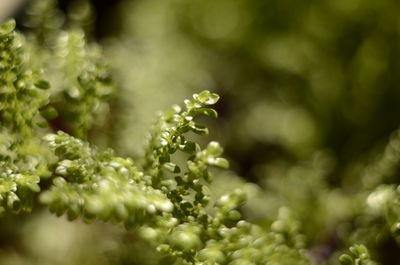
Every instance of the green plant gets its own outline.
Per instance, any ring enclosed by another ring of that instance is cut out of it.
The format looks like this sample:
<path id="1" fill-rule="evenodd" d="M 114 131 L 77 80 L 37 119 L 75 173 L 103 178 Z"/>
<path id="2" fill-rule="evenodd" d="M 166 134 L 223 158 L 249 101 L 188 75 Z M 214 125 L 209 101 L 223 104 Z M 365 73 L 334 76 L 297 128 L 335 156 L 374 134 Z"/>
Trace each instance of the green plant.
<path id="1" fill-rule="evenodd" d="M 377 264 L 371 260 L 370 257 L 369 253 L 367 249 L 364 245 L 355 245 L 351 247 L 350 248 L 351 255 L 345 254 L 341 255 L 339 259 L 342 265 L 370 265 Z"/>
<path id="2" fill-rule="evenodd" d="M 388 46 L 398 31 L 395 1 L 313 1 L 305 3 L 292 0 L 186 1 L 182 0 L 122 1 L 118 13 L 123 25 L 111 40 L 95 43 L 93 35 L 93 9 L 87 0 L 74 0 L 66 13 L 58 9 L 56 0 L 34 0 L 19 23 L 23 33 L 16 31 L 14 21 L 2 24 L 0 34 L 0 206 L 3 216 L 0 220 L 0 264 L 34 264 L 38 260 L 44 264 L 231 264 L 376 264 L 372 259 L 391 265 L 396 258 L 399 241 L 399 134 L 396 130 L 386 144 L 388 135 L 397 125 L 398 98 L 396 64 L 398 54 L 396 45 Z M 63 215 L 72 222 L 61 223 L 56 240 L 47 240 L 55 222 L 46 213 L 46 208 L 58 216 Z M 197 92 L 182 107 L 175 105 L 153 122 L 154 112 Z M 209 142 L 208 127 L 212 137 L 226 147 L 226 156 L 240 177 L 228 169 L 228 160 L 221 157 L 222 149 L 216 141 Z M 219 92 L 223 102 L 216 105 L 221 115 L 216 123 L 217 113 L 211 106 L 220 99 L 216 94 L 206 91 L 197 93 L 198 87 Z M 141 140 L 152 123 L 144 148 Z M 56 252 L 50 246 L 60 244 Z M 350 246 L 350 254 L 341 254 Z"/>
<path id="3" fill-rule="evenodd" d="M 115 156 L 112 150 L 100 151 L 83 140 L 60 131 L 53 135 L 47 121 L 55 118 L 57 111 L 50 95 L 56 93 L 49 83 L 39 78 L 42 71 L 30 67 L 28 58 L 32 56 L 18 33 L 14 31 L 15 21 L 9 21 L 1 26 L 0 34 L 2 66 L 0 76 L 3 87 L 8 89 L 2 91 L 1 119 L 2 159 L 1 197 L 3 206 L 16 211 L 31 211 L 35 193 L 40 193 L 40 202 L 48 206 L 50 211 L 58 215 L 66 214 L 70 220 L 80 217 L 87 221 L 96 219 L 124 224 L 127 228 L 135 226 L 140 228 L 140 234 L 166 256 L 164 262 L 170 263 L 178 258 L 192 264 L 308 264 L 296 229 L 287 214 L 267 231 L 242 219 L 238 207 L 245 201 L 245 194 L 239 189 L 220 197 L 210 209 L 206 208 L 210 200 L 207 184 L 213 181 L 209 166 L 228 168 L 228 161 L 220 157 L 222 149 L 217 142 L 210 142 L 204 150 L 195 142 L 188 140 L 188 132 L 206 136 L 208 132 L 206 127 L 196 122 L 196 117 L 202 115 L 217 118 L 217 112 L 208 106 L 216 103 L 220 97 L 206 90 L 185 101 L 185 109 L 175 106 L 160 117 L 154 126 L 141 165 L 130 159 Z M 68 87 L 62 90 L 70 96 L 62 107 L 77 110 L 72 114 L 75 119 L 70 129 L 77 136 L 83 137 L 91 123 L 93 100 L 98 87 L 97 79 L 90 76 L 103 75 L 102 70 L 85 63 L 82 73 L 71 72 L 61 67 L 66 76 L 64 80 L 69 84 L 74 84 L 73 77 L 78 81 L 78 97 L 73 97 Z M 65 54 L 64 64 L 68 65 L 69 58 L 81 57 L 82 52 L 74 50 Z M 179 151 L 187 155 L 185 163 L 180 167 L 174 155 Z M 64 50 L 75 47 L 84 47 L 84 43 L 80 44 L 66 42 Z M 45 188 L 41 187 L 41 181 L 51 177 L 51 184 Z M 63 33 L 60 39 L 69 39 L 75 36 Z M 77 70 L 77 64 L 70 67 Z"/>

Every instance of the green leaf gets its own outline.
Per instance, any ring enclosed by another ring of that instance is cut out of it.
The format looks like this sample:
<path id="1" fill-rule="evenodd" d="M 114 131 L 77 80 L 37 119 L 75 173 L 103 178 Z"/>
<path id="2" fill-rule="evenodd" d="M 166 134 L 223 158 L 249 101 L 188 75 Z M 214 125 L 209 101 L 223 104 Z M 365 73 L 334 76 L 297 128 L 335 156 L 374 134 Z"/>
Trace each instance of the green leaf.
<path id="1" fill-rule="evenodd" d="M 353 261 L 353 259 L 348 254 L 344 254 L 339 257 L 339 262 L 340 260 L 341 265 L 350 265 L 354 264 Z"/>
<path id="2" fill-rule="evenodd" d="M 159 162 L 161 163 L 165 163 L 170 162 L 170 155 L 167 153 L 162 153 L 159 157 Z"/>
<path id="3" fill-rule="evenodd" d="M 203 125 L 199 124 L 195 124 L 190 127 L 190 129 L 195 133 L 201 135 L 208 135 L 208 129 Z"/>
<path id="4" fill-rule="evenodd" d="M 0 26 L 0 35 L 6 35 L 13 31 L 15 29 L 16 25 L 16 23 L 14 19 L 12 19 L 8 21 Z"/>
<path id="5" fill-rule="evenodd" d="M 207 161 L 209 165 L 211 165 L 226 169 L 229 168 L 229 163 L 226 159 L 222 158 L 209 158 Z"/>
<path id="6" fill-rule="evenodd" d="M 56 109 L 55 108 L 50 106 L 51 107 L 48 107 L 40 111 L 40 113 L 45 119 L 50 120 L 54 119 L 58 117 L 58 113 Z"/>
<path id="7" fill-rule="evenodd" d="M 196 151 L 196 143 L 195 143 L 191 141 L 187 141 L 185 144 L 180 146 L 180 149 L 185 152 L 190 154 Z"/>
<path id="8" fill-rule="evenodd" d="M 219 101 L 219 97 L 217 94 L 213 93 L 211 93 L 207 90 L 203 91 L 196 96 L 193 97 L 198 100 L 200 102 L 204 104 L 210 105 L 214 104 Z"/>
<path id="9" fill-rule="evenodd" d="M 214 118 L 217 118 L 218 117 L 218 113 L 214 109 L 208 108 L 197 108 L 199 109 L 194 109 L 193 112 L 196 112 L 194 113 L 199 114 Z"/>
<path id="10" fill-rule="evenodd" d="M 220 156 L 223 152 L 223 150 L 219 143 L 215 141 L 211 141 L 207 146 L 207 150 L 208 154 L 209 154 L 215 157 Z"/>
<path id="11" fill-rule="evenodd" d="M 163 166 L 168 170 L 173 173 L 180 173 L 181 171 L 179 167 L 179 166 L 176 165 L 176 164 L 169 162 L 167 164 L 166 162 Z"/>
<path id="12" fill-rule="evenodd" d="M 41 89 L 48 89 L 50 88 L 50 84 L 46 81 L 44 80 L 40 80 L 36 82 L 35 85 L 37 87 Z"/>

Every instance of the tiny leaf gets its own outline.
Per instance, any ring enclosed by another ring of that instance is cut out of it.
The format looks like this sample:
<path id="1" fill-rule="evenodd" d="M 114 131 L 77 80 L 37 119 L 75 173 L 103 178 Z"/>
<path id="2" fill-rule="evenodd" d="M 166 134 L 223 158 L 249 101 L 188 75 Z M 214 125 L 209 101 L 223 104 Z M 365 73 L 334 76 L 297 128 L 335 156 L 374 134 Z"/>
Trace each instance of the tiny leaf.
<path id="1" fill-rule="evenodd" d="M 214 104 L 219 100 L 219 96 L 217 94 L 213 93 L 211 93 L 207 90 L 204 90 L 206 91 L 202 91 L 199 95 L 198 93 L 197 99 L 200 102 L 204 104 L 210 105 Z"/>
<path id="2" fill-rule="evenodd" d="M 48 89 L 50 88 L 50 84 L 46 81 L 44 80 L 40 80 L 36 82 L 35 85 L 37 87 L 41 89 Z"/>
<path id="3" fill-rule="evenodd" d="M 166 162 L 163 166 L 168 170 L 173 173 L 180 173 L 181 169 L 180 171 L 179 165 L 178 167 L 176 164 L 169 162 L 167 164 Z"/>
<path id="4" fill-rule="evenodd" d="M 16 25 L 16 23 L 14 19 L 13 19 L 9 20 L 9 21 L 5 23 L 0 26 L 0 35 L 4 35 L 8 34 L 14 30 Z"/>

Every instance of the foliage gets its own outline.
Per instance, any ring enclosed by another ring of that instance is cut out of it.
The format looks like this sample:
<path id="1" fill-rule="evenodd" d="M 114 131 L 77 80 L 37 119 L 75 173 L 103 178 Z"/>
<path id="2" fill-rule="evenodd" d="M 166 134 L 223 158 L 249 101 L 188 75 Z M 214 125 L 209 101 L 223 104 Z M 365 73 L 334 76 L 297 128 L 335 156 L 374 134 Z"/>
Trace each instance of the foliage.
<path id="1" fill-rule="evenodd" d="M 376 264 L 376 263 L 370 260 L 369 252 L 368 251 L 364 245 L 357 245 L 350 247 L 350 249 L 351 255 L 345 254 L 344 254 L 339 258 L 342 265 L 371 265 Z"/>
<path id="2" fill-rule="evenodd" d="M 87 221 L 95 219 L 123 223 L 126 227 L 139 226 L 142 236 L 156 246 L 157 250 L 174 259 L 179 257 L 191 264 L 212 264 L 216 263 L 235 264 L 268 263 L 307 264 L 307 259 L 300 250 L 301 246 L 292 236 L 291 226 L 277 225 L 276 231 L 267 232 L 241 219 L 241 214 L 237 210 L 244 200 L 244 193 L 240 190 L 236 190 L 232 193 L 223 195 L 214 206 L 212 215 L 205 208 L 209 201 L 209 192 L 205 182 L 211 182 L 212 178 L 208 166 L 228 167 L 228 161 L 219 157 L 222 153 L 222 149 L 217 142 L 210 142 L 205 149 L 201 150 L 200 145 L 186 139 L 185 135 L 190 131 L 200 135 L 208 134 L 207 128 L 195 122 L 196 116 L 203 115 L 217 118 L 216 111 L 205 106 L 215 104 L 219 98 L 216 94 L 205 91 L 193 95 L 193 99 L 185 101 L 185 111 L 177 105 L 160 117 L 152 131 L 151 138 L 147 147 L 142 170 L 136 168 L 132 160 L 116 157 L 111 150 L 101 152 L 90 147 L 88 143 L 60 131 L 56 134 L 47 134 L 43 139 L 47 144 L 47 150 L 53 153 L 54 157 L 38 157 L 48 163 L 43 166 L 52 174 L 52 185 L 40 193 L 40 201 L 49 207 L 50 211 L 59 216 L 66 212 L 70 221 L 81 215 Z M 48 104 L 49 93 L 43 94 L 42 89 L 49 89 L 49 84 L 41 79 L 33 83 L 20 67 L 26 67 L 19 57 L 19 48 L 15 43 L 14 21 L 10 21 L 2 26 L 4 69 L 4 86 L 14 89 L 4 95 L 4 106 L 2 110 L 2 120 L 5 128 L 10 127 L 10 131 L 19 136 L 36 139 L 39 135 L 35 130 L 33 118 L 42 118 L 39 110 L 44 103 Z M 2 186 L 4 201 L 9 207 L 13 207 L 16 201 L 26 204 L 26 189 L 36 192 L 40 191 L 38 184 L 40 178 L 36 164 L 30 171 L 37 176 L 23 175 L 11 170 L 25 171 L 23 163 L 29 163 L 19 156 L 25 154 L 16 148 L 16 163 L 12 169 L 6 168 L 7 157 L 4 158 L 3 168 L 9 175 L 4 175 Z M 188 154 L 186 165 L 187 171 L 180 175 L 181 169 L 170 157 L 179 150 Z M 92 102 L 86 97 L 82 97 L 85 106 L 91 106 Z M 86 84 L 82 87 L 91 92 L 91 86 Z M 80 128 L 86 129 L 86 125 L 78 123 Z M 65 46 L 81 46 L 74 43 Z M 70 102 L 72 109 L 75 102 Z M 73 77 L 77 75 L 66 72 Z M 90 112 L 82 111 L 85 115 Z"/>
<path id="3" fill-rule="evenodd" d="M 1 132 L 0 136 L 1 146 L 0 152 L 2 173 L 0 195 L 1 204 L 0 211 L 7 207 L 16 211 L 29 209 L 32 202 L 32 192 L 38 192 L 40 189 L 38 185 L 40 178 L 49 174 L 47 167 L 47 156 L 46 152 L 35 137 L 38 133 L 34 130 L 46 123 L 40 113 L 52 111 L 46 107 L 48 103 L 48 94 L 45 90 L 49 86 L 47 82 L 40 79 L 40 75 L 31 70 L 25 61 L 24 41 L 21 36 L 14 31 L 15 21 L 9 21 L 1 26 L 0 31 L 0 63 L 1 67 L 0 74 L 0 84 L 2 88 L 1 92 L 0 115 Z"/>
<path id="4" fill-rule="evenodd" d="M 344 264 L 392 264 L 397 260 L 400 228 L 398 175 L 399 146 L 398 117 L 398 94 L 397 51 L 398 27 L 395 1 L 343 1 L 241 0 L 185 1 L 181 0 L 119 1 L 120 5 L 99 22 L 113 28 L 112 39 L 102 39 L 98 43 L 94 34 L 104 30 L 94 23 L 95 12 L 88 0 L 67 1 L 38 0 L 32 2 L 18 22 L 21 33 L 16 29 L 13 19 L 0 27 L 0 209 L 4 216 L 0 220 L 0 264 L 75 264 Z M 184 99 L 192 94 L 192 98 L 184 101 L 184 107 L 174 105 L 154 121 L 154 113 Z M 69 221 L 51 218 L 44 209 L 58 216 L 65 215 Z M 220 141 L 226 151 L 223 159 L 221 146 L 210 138 Z M 228 160 L 236 173 L 228 170 Z M 209 89 L 199 93 L 198 87 Z"/>

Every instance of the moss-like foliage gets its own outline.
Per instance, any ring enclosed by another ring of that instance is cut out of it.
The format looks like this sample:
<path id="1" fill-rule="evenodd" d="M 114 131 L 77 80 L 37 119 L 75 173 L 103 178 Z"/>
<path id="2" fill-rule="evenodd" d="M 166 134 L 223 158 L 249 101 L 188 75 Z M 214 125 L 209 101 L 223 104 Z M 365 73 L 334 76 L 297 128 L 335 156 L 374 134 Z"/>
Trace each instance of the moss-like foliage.
<path id="1" fill-rule="evenodd" d="M 36 193 L 41 192 L 39 200 L 58 216 L 66 213 L 70 220 L 80 217 L 87 221 L 98 219 L 108 222 L 124 224 L 126 228 L 137 227 L 144 238 L 165 256 L 164 262 L 179 259 L 191 264 L 308 264 L 301 240 L 297 238 L 298 232 L 287 214 L 280 217 L 271 229 L 267 230 L 243 220 L 238 210 L 245 200 L 244 192 L 238 189 L 222 196 L 209 207 L 210 195 L 208 184 L 213 180 L 209 167 L 229 168 L 228 160 L 221 158 L 222 149 L 217 142 L 210 142 L 204 149 L 190 138 L 190 132 L 201 135 L 208 135 L 208 129 L 195 121 L 199 115 L 217 118 L 217 112 L 209 106 L 218 102 L 219 96 L 208 91 L 193 95 L 193 99 L 185 100 L 185 109 L 176 105 L 160 117 L 152 129 L 144 157 L 137 164 L 130 158 L 117 157 L 112 150 L 100 151 L 85 141 L 61 131 L 44 135 L 52 130 L 39 128 L 48 126 L 45 117 L 51 118 L 47 106 L 54 103 L 49 92 L 50 84 L 40 79 L 40 75 L 30 68 L 29 60 L 23 60 L 24 45 L 22 37 L 14 30 L 14 21 L 2 25 L 0 33 L 2 66 L 0 79 L 4 88 L 2 92 L 1 119 L 2 126 L 1 137 L 1 195 L 2 205 L 17 210 L 29 210 Z M 93 97 L 84 96 L 97 90 L 96 76 L 104 76 L 103 70 L 80 62 L 78 58 L 69 69 L 60 68 L 66 76 L 66 84 L 73 84 L 67 78 L 76 79 L 80 85 L 79 101 L 72 100 L 64 102 L 74 110 L 78 104 L 85 108 L 74 113 L 76 129 L 87 131 L 91 123 Z M 71 33 L 60 38 L 66 41 L 64 51 L 84 45 L 80 36 Z M 40 186 L 41 177 L 51 177 L 51 184 L 41 191 Z M 64 65 L 71 64 L 69 55 L 65 52 Z M 77 69 L 78 63 L 82 67 L 81 74 L 67 70 Z M 176 156 L 177 151 L 185 155 L 183 163 Z"/>
<path id="2" fill-rule="evenodd" d="M 46 125 L 46 121 L 40 113 L 48 111 L 49 95 L 47 91 L 49 84 L 40 79 L 40 74 L 33 71 L 26 62 L 26 54 L 24 48 L 24 40 L 22 36 L 14 31 L 16 21 L 12 20 L 0 26 L 0 147 L 0 163 L 1 167 L 0 190 L 0 212 L 6 207 L 18 211 L 22 209 L 29 210 L 32 203 L 32 192 L 38 192 L 40 189 L 38 185 L 40 178 L 49 175 L 47 167 L 47 150 L 43 148 L 37 137 L 41 127 Z"/>
<path id="3" fill-rule="evenodd" d="M 400 75 L 396 73 L 398 26 L 395 1 L 351 1 L 237 0 L 187 0 L 122 1 L 118 15 L 104 28 L 122 25 L 112 38 L 97 42 L 93 36 L 95 11 L 88 0 L 63 1 L 60 9 L 57 0 L 35 0 L 28 4 L 19 21 L 10 20 L 0 26 L 0 213 L 0 264 L 116 264 L 161 264 L 300 265 L 311 264 L 376 265 L 375 259 L 388 264 L 397 259 L 400 236 L 400 191 L 399 184 L 400 134 L 398 130 L 388 137 L 398 124 L 396 117 L 398 92 L 395 86 Z M 50 220 L 62 221 L 63 232 L 54 233 Z M 78 256 L 57 254 L 61 250 L 82 253 Z M 156 110 L 168 109 L 154 120 Z M 67 225 L 80 227 L 71 233 Z"/>
<path id="4" fill-rule="evenodd" d="M 364 245 L 355 245 L 351 247 L 350 248 L 350 256 L 349 254 L 345 254 L 341 255 L 339 259 L 342 265 L 376 265 L 377 263 L 371 260 L 369 253 L 367 249 Z"/>
<path id="5" fill-rule="evenodd" d="M 41 195 L 41 201 L 49 206 L 50 210 L 58 215 L 66 212 L 70 220 L 82 215 L 85 220 L 97 219 L 122 223 L 127 227 L 140 226 L 140 234 L 162 253 L 173 259 L 180 258 L 192 264 L 262 264 L 307 264 L 307 259 L 301 249 L 302 244 L 295 239 L 297 232 L 292 230 L 292 224 L 285 219 L 274 225 L 274 229 L 267 231 L 243 220 L 237 209 L 245 200 L 244 194 L 240 189 L 222 196 L 213 207 L 213 214 L 206 210 L 209 199 L 209 192 L 206 183 L 211 181 L 209 166 L 228 167 L 227 161 L 219 157 L 222 153 L 222 149 L 217 142 L 210 142 L 203 151 L 197 143 L 186 140 L 185 135 L 189 130 L 202 134 L 207 132 L 206 128 L 197 124 L 193 119 L 200 114 L 216 116 L 216 111 L 203 106 L 216 103 L 218 96 L 207 91 L 203 91 L 186 102 L 186 110 L 182 111 L 180 107 L 176 106 L 161 117 L 152 132 L 152 137 L 148 146 L 143 171 L 134 166 L 132 160 L 114 156 L 112 151 L 99 152 L 93 149 L 86 143 L 62 132 L 46 135 L 45 139 L 58 158 L 54 167 L 54 176 L 53 185 Z M 179 150 L 188 154 L 185 171 L 179 168 L 170 157 Z"/>

